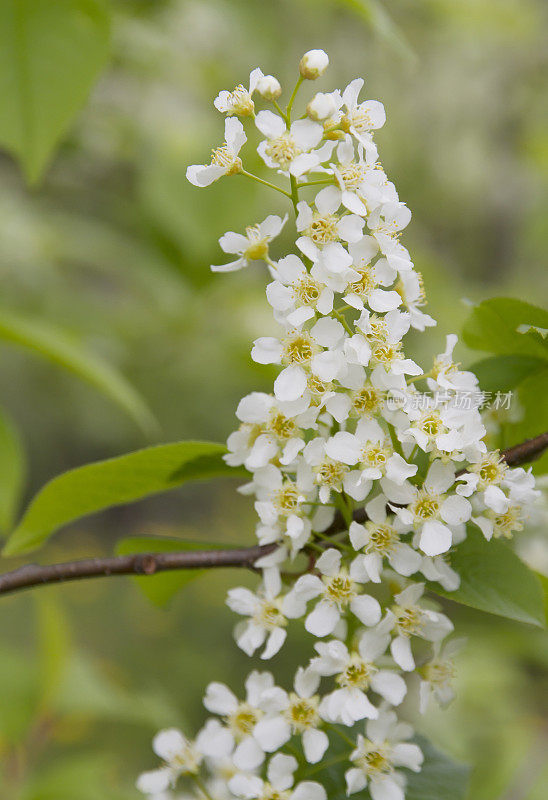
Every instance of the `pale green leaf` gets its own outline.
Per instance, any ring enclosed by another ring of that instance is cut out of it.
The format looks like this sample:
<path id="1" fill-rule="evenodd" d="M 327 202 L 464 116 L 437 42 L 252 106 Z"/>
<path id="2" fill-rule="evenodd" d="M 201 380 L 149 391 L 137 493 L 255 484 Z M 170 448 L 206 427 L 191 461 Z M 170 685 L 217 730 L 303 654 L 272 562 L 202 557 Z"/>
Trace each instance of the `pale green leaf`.
<path id="1" fill-rule="evenodd" d="M 477 376 L 481 390 L 488 392 L 508 392 L 515 388 L 527 377 L 546 368 L 546 361 L 532 356 L 524 355 L 501 355 L 483 359 L 474 363 L 467 368 Z"/>
<path id="2" fill-rule="evenodd" d="M 30 551 L 40 545 L 58 528 L 84 516 L 110 507 L 129 503 L 151 495 L 172 489 L 190 480 L 202 480 L 220 476 L 239 476 L 242 472 L 227 466 L 222 457 L 226 450 L 223 444 L 187 441 L 150 447 L 121 456 L 85 465 L 62 474 L 46 484 L 31 502 L 22 519 L 4 548 L 4 555 L 15 555 Z"/>
<path id="3" fill-rule="evenodd" d="M 456 547 L 450 556 L 450 562 L 453 569 L 459 574 L 461 581 L 459 589 L 453 592 L 446 592 L 436 583 L 430 584 L 430 589 L 456 602 L 487 612 L 518 621 L 542 627 L 545 626 L 544 600 L 541 586 L 537 576 L 523 563 L 510 546 L 496 539 L 487 542 L 479 530 L 470 524 L 466 540 Z"/>
<path id="4" fill-rule="evenodd" d="M 186 586 L 189 582 L 202 575 L 206 570 L 194 569 L 188 569 L 159 573 L 155 575 L 132 578 L 150 601 L 160 607 L 165 607 L 177 592 Z M 120 541 L 117 545 L 116 552 L 120 555 L 129 555 L 141 553 L 157 553 L 214 549 L 222 548 L 226 546 L 218 543 L 193 542 L 169 537 L 154 537 L 141 536 L 137 537 L 129 537 Z"/>
<path id="5" fill-rule="evenodd" d="M 31 319 L 0 308 L 0 338 L 11 343 L 27 348 L 46 359 L 76 375 L 96 388 L 126 412 L 147 435 L 153 436 L 157 431 L 157 422 L 140 396 L 119 372 L 106 362 L 80 344 L 77 340 L 64 331 L 46 321 Z"/>
<path id="6" fill-rule="evenodd" d="M 26 475 L 26 456 L 17 429 L 5 411 L 0 409 L 0 533 L 5 533 L 12 529 L 25 481 Z"/>
<path id="7" fill-rule="evenodd" d="M 108 3 L 104 0 L 3 0 L 0 4 L 0 143 L 19 159 L 29 182 L 36 182 L 46 166 L 56 145 L 66 132 L 77 113 L 82 107 L 94 82 L 107 61 L 109 53 L 109 20 Z"/>

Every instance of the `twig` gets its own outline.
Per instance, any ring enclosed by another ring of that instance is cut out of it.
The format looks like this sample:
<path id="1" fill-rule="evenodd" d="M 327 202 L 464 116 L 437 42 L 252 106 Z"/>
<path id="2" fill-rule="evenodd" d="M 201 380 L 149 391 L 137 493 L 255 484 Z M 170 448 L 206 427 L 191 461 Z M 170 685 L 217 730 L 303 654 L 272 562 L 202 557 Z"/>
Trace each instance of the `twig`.
<path id="1" fill-rule="evenodd" d="M 97 577 L 105 577 L 115 575 L 131 575 L 150 576 L 163 571 L 228 567 L 243 567 L 254 569 L 255 561 L 276 549 L 276 543 L 267 545 L 223 550 L 189 551 L 177 551 L 166 553 L 143 553 L 131 555 L 88 559 L 49 565 L 30 564 L 0 575 L 0 594 L 6 594 L 38 586 Z"/>
<path id="2" fill-rule="evenodd" d="M 117 575 L 153 575 L 164 571 L 229 567 L 240 567 L 255 569 L 255 564 L 261 557 L 273 552 L 278 545 L 273 543 L 267 545 L 221 550 L 193 551 L 178 551 L 167 553 L 145 553 L 130 555 L 88 559 L 49 565 L 30 564 L 0 575 L 0 595 L 14 592 L 38 586 L 90 578 Z M 517 466 L 538 458 L 548 447 L 548 432 L 501 452 L 502 456 L 510 466 Z M 323 532 L 323 536 L 330 536 L 345 530 L 347 527 L 341 513 L 337 512 L 332 524 Z M 365 510 L 361 508 L 354 511 L 353 519 L 361 523 L 368 519 Z"/>

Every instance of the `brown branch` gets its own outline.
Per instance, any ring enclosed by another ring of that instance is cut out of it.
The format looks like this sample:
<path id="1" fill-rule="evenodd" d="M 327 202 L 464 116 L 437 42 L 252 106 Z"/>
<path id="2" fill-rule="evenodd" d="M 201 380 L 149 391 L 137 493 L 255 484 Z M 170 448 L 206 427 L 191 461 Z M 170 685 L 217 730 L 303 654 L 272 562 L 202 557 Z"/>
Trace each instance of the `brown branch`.
<path id="1" fill-rule="evenodd" d="M 29 564 L 10 572 L 0 575 L 0 594 L 6 594 L 38 586 L 97 577 L 105 577 L 115 575 L 133 575 L 148 576 L 171 570 L 197 569 L 227 567 L 243 567 L 254 569 L 255 561 L 276 549 L 276 543 L 267 545 L 223 550 L 191 551 L 177 551 L 166 553 L 143 553 L 131 555 L 88 559 L 56 564 L 44 565 Z"/>
<path id="2" fill-rule="evenodd" d="M 145 553 L 123 556 L 89 559 L 50 565 L 29 564 L 13 571 L 0 574 L 0 595 L 7 594 L 37 586 L 111 575 L 153 575 L 163 571 L 228 567 L 242 567 L 254 569 L 257 559 L 274 551 L 278 545 L 274 544 L 224 550 L 190 551 L 179 551 L 167 553 Z M 510 466 L 517 466 L 538 458 L 548 447 L 548 431 L 502 452 L 502 456 Z M 333 535 L 347 529 L 342 514 L 338 511 L 332 524 L 324 531 L 324 535 Z M 364 508 L 354 511 L 354 521 L 363 522 L 367 519 Z"/>

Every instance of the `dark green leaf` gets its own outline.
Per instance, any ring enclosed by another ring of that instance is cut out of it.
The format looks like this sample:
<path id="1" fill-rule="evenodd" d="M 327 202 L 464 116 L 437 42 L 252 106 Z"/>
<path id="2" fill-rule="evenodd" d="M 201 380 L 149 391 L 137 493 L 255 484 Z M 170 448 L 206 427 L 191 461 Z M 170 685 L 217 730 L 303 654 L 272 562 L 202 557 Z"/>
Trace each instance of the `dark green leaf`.
<path id="1" fill-rule="evenodd" d="M 149 576 L 132 578 L 151 602 L 159 607 L 165 607 L 176 593 L 190 582 L 203 574 L 205 570 L 191 569 L 163 573 Z M 217 543 L 190 542 L 181 539 L 165 537 L 129 537 L 118 542 L 116 550 L 118 555 L 127 555 L 141 553 L 154 553 L 214 549 L 221 548 L 225 545 Z"/>
<path id="2" fill-rule="evenodd" d="M 0 409 L 0 533 L 5 533 L 12 529 L 14 520 L 18 507 L 26 475 L 26 460 L 25 453 L 16 428 L 11 420 L 4 411 Z"/>
<path id="3" fill-rule="evenodd" d="M 31 350 L 55 364 L 62 367 L 92 385 L 120 407 L 136 422 L 147 435 L 154 435 L 157 431 L 157 422 L 140 396 L 118 371 L 84 347 L 64 331 L 44 321 L 26 318 L 5 310 L 0 310 L 0 338 Z"/>
<path id="4" fill-rule="evenodd" d="M 0 5 L 0 143 L 19 159 L 29 181 L 34 182 L 39 178 L 51 156 L 53 149 L 64 134 L 83 105 L 91 87 L 107 60 L 109 52 L 109 23 L 108 4 L 103 0 L 4 0 Z"/>
<path id="5" fill-rule="evenodd" d="M 455 548 L 450 557 L 452 567 L 461 577 L 460 588 L 454 592 L 445 592 L 435 582 L 430 585 L 431 590 L 456 602 L 507 618 L 543 627 L 545 623 L 544 604 L 542 590 L 538 578 L 519 558 L 510 546 L 498 540 L 487 542 L 479 530 L 470 524 L 466 540 Z"/>
<path id="6" fill-rule="evenodd" d="M 496 393 L 498 391 L 505 393 L 514 389 L 527 377 L 546 368 L 546 361 L 535 357 L 524 355 L 503 355 L 488 358 L 478 361 L 467 368 L 478 377 L 480 387 L 483 391 Z"/>
<path id="7" fill-rule="evenodd" d="M 226 450 L 223 444 L 187 441 L 150 447 L 114 458 L 89 464 L 72 470 L 52 479 L 33 499 L 18 526 L 8 541 L 4 550 L 4 555 L 12 555 L 28 552 L 41 544 L 57 529 L 70 522 L 89 514 L 114 506 L 129 503 L 142 498 L 174 488 L 189 480 L 202 480 L 220 476 L 237 476 L 243 473 L 226 465 L 222 457 Z"/>

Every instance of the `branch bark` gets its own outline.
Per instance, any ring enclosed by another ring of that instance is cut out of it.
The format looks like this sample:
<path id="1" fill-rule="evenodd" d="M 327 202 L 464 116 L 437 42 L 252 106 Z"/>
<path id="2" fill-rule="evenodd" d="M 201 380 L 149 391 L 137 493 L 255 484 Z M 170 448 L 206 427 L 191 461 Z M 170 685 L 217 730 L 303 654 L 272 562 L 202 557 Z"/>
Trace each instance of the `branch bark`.
<path id="1" fill-rule="evenodd" d="M 98 577 L 106 577 L 114 575 L 134 575 L 149 576 L 163 571 L 228 567 L 242 567 L 253 569 L 256 561 L 276 549 L 277 543 L 267 545 L 221 550 L 193 551 L 178 551 L 166 553 L 145 553 L 123 556 L 88 559 L 49 565 L 29 564 L 10 572 L 0 575 L 0 594 L 7 594 L 37 586 Z"/>
<path id="2" fill-rule="evenodd" d="M 30 564 L 0 575 L 0 595 L 7 594 L 38 586 L 97 577 L 106 577 L 114 575 L 152 575 L 165 571 L 189 569 L 203 569 L 225 567 L 240 567 L 255 569 L 255 563 L 262 557 L 274 551 L 278 545 L 274 544 L 224 550 L 190 551 L 163 553 L 146 553 L 124 556 L 97 558 L 47 565 Z M 502 452 L 502 456 L 510 466 L 518 466 L 536 459 L 548 448 L 548 431 Z M 329 536 L 345 530 L 345 522 L 338 511 L 334 520 L 324 534 Z M 365 509 L 355 510 L 354 519 L 360 523 L 366 519 Z"/>

